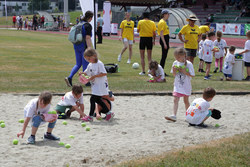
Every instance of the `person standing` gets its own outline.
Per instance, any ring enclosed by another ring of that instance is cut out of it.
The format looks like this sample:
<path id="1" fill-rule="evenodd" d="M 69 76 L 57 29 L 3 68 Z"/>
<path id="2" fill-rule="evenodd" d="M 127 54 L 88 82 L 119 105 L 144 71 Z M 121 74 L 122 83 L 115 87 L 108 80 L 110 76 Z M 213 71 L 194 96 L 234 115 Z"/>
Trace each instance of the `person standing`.
<path id="1" fill-rule="evenodd" d="M 92 35 L 92 27 L 90 23 L 93 17 L 93 12 L 89 11 L 88 10 L 85 14 L 84 18 L 81 18 L 81 23 L 83 24 L 82 29 L 82 35 L 84 40 L 79 44 L 74 44 L 74 47 L 76 59 L 76 65 L 73 67 L 69 76 L 65 78 L 65 83 L 66 81 L 67 86 L 72 87 L 72 79 L 75 74 L 81 67 L 82 66 L 84 72 L 87 67 L 89 63 L 87 62 L 83 56 L 84 53 L 87 48 L 92 47 L 91 37 Z"/>
<path id="2" fill-rule="evenodd" d="M 13 24 L 13 28 L 17 27 L 16 26 L 16 16 L 15 14 L 12 18 Z"/>
<path id="3" fill-rule="evenodd" d="M 163 11 L 162 9 L 161 15 L 162 19 L 159 21 L 158 28 L 158 34 L 160 37 L 160 43 L 162 50 L 162 55 L 160 63 L 161 66 L 164 70 L 165 64 L 165 63 L 167 56 L 169 48 L 169 28 L 167 24 L 167 21 L 171 13 L 169 13 L 169 11 L 165 9 Z"/>
<path id="4" fill-rule="evenodd" d="M 186 49 L 187 53 L 187 60 L 189 60 L 193 65 L 194 58 L 196 57 L 196 53 L 198 48 L 198 43 L 200 40 L 201 32 L 199 28 L 199 26 L 195 25 L 195 21 L 197 21 L 198 20 L 196 16 L 194 15 L 190 15 L 188 19 L 187 18 L 188 24 L 184 26 L 183 27 L 180 31 L 178 35 L 179 39 L 184 43 L 184 48 Z M 185 36 L 184 40 L 182 36 L 183 35 Z"/>
<path id="5" fill-rule="evenodd" d="M 36 15 L 37 14 L 34 14 L 33 19 L 33 30 L 35 30 L 36 32 L 38 25 L 38 19 Z"/>
<path id="6" fill-rule="evenodd" d="M 102 18 L 100 14 L 98 14 L 97 23 L 97 30 L 98 42 L 96 43 L 101 44 L 102 44 L 102 38 L 103 40 L 102 33 L 102 27 L 104 24 L 103 18 Z"/>
<path id="7" fill-rule="evenodd" d="M 142 68 L 142 72 L 139 73 L 139 75 L 145 75 L 145 48 L 147 48 L 147 52 L 148 64 L 151 60 L 151 58 L 153 45 L 155 45 L 156 27 L 155 23 L 153 21 L 149 20 L 149 14 L 150 13 L 147 12 L 143 13 L 143 20 L 141 20 L 138 22 L 137 31 L 139 33 L 140 39 L 139 47 L 140 51 L 141 62 Z"/>
<path id="8" fill-rule="evenodd" d="M 121 52 L 118 56 L 118 62 L 120 62 L 122 57 L 122 55 L 126 50 L 129 46 L 129 57 L 127 63 L 128 64 L 132 63 L 131 62 L 132 52 L 132 46 L 135 41 L 134 40 L 134 21 L 130 20 L 130 13 L 126 12 L 125 15 L 125 17 L 126 19 L 122 21 L 120 26 L 121 30 L 121 34 L 119 40 L 122 40 L 124 45 L 124 46 Z"/>

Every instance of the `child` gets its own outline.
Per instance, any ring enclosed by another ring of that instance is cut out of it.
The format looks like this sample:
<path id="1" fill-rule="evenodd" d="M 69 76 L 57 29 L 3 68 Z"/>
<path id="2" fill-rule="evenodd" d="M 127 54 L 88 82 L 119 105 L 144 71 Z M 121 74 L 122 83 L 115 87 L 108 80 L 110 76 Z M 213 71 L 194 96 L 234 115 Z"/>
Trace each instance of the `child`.
<path id="1" fill-rule="evenodd" d="M 84 57 L 89 63 L 89 64 L 84 72 L 79 72 L 80 76 L 82 74 L 86 75 L 90 77 L 88 80 L 90 81 L 91 85 L 92 94 L 90 100 L 90 111 L 89 116 L 85 116 L 85 117 L 81 119 L 84 121 L 93 121 L 94 114 L 96 105 L 96 103 L 102 107 L 102 108 L 106 113 L 106 120 L 109 121 L 114 115 L 107 107 L 103 101 L 102 100 L 102 96 L 108 96 L 108 86 L 107 73 L 105 69 L 104 64 L 99 60 L 98 59 L 98 55 L 95 49 L 89 48 L 85 51 L 84 56 Z"/>
<path id="2" fill-rule="evenodd" d="M 151 77 L 149 81 L 147 82 L 166 82 L 165 78 L 165 74 L 163 68 L 162 69 L 161 65 L 158 64 L 157 61 L 152 60 L 149 64 L 149 70 L 150 68 L 149 75 Z"/>
<path id="3" fill-rule="evenodd" d="M 199 53 L 198 51 L 199 55 L 200 63 L 199 64 L 199 68 L 198 72 L 204 72 L 202 73 L 206 72 L 203 70 L 204 60 L 203 61 L 204 50 L 204 42 L 206 39 L 206 34 L 202 34 L 201 39 L 202 39 L 199 43 Z"/>
<path id="4" fill-rule="evenodd" d="M 204 78 L 204 80 L 210 80 L 211 75 L 209 75 L 210 71 L 211 64 L 213 59 L 213 57 L 212 53 L 216 51 L 218 51 L 218 50 L 214 48 L 214 44 L 213 41 L 215 37 L 215 33 L 213 32 L 209 32 L 208 35 L 208 40 L 207 38 L 204 42 L 204 54 L 203 59 L 206 64 L 206 74 Z"/>
<path id="5" fill-rule="evenodd" d="M 207 87 L 209 88 L 205 88 L 203 92 L 203 98 L 198 98 L 193 101 L 188 109 L 187 108 L 186 115 L 186 119 L 189 124 L 189 125 L 194 126 L 206 127 L 208 126 L 203 123 L 212 115 L 212 112 L 210 108 L 209 110 L 210 105 L 209 103 L 214 97 L 216 93 L 216 92 L 213 88 Z"/>
<path id="6" fill-rule="evenodd" d="M 235 63 L 235 55 L 234 55 L 236 48 L 234 46 L 230 46 L 229 49 L 229 54 L 227 54 L 227 56 L 225 58 L 223 71 L 224 75 L 225 76 L 227 81 L 228 81 L 232 80 L 232 70 L 233 66 Z"/>
<path id="7" fill-rule="evenodd" d="M 218 47 L 219 49 L 219 51 L 214 53 L 215 61 L 215 68 L 214 73 L 216 73 L 218 69 L 218 64 L 220 60 L 220 72 L 222 72 L 223 60 L 224 55 L 227 55 L 227 44 L 225 40 L 220 38 L 222 37 L 222 33 L 221 31 L 217 31 L 216 34 L 217 38 L 214 42 L 214 47 Z"/>
<path id="8" fill-rule="evenodd" d="M 245 43 L 244 51 L 243 51 L 238 54 L 244 54 L 243 59 L 243 60 L 245 63 L 245 64 L 247 71 L 247 77 L 243 80 L 250 81 L 250 30 L 248 30 L 246 34 L 247 39 L 248 39 Z"/>
<path id="9" fill-rule="evenodd" d="M 32 120 L 32 127 L 31 136 L 27 139 L 28 144 L 35 144 L 35 136 L 39 126 L 40 126 L 41 123 L 44 123 L 43 114 L 48 114 L 49 108 L 50 110 L 50 105 L 52 97 L 52 94 L 48 92 L 44 92 L 39 95 L 39 98 L 32 99 L 29 103 L 25 106 L 24 111 L 25 122 L 24 122 L 22 131 L 17 134 L 17 137 L 22 136 L 23 139 L 28 123 Z M 53 140 L 59 140 L 61 139 L 51 134 L 54 127 L 57 119 L 55 117 L 55 119 L 50 121 L 48 125 L 47 133 L 44 134 L 44 138 L 46 139 Z"/>
<path id="10" fill-rule="evenodd" d="M 172 68 L 171 72 L 175 78 L 174 85 L 174 90 L 173 92 L 174 100 L 173 115 L 172 115 L 169 117 L 166 116 L 165 119 L 175 122 L 177 120 L 176 115 L 177 115 L 178 105 L 181 96 L 182 97 L 183 97 L 186 110 L 187 110 L 190 104 L 189 103 L 189 97 L 191 94 L 191 88 L 192 90 L 191 83 L 191 78 L 195 76 L 193 65 L 190 61 L 186 60 L 186 50 L 183 48 L 177 48 L 176 50 L 175 48 L 174 54 L 176 61 L 173 62 Z"/>
<path id="11" fill-rule="evenodd" d="M 61 113 L 65 113 L 65 111 L 68 107 L 69 109 L 66 113 L 66 116 L 68 119 L 73 111 L 77 111 L 80 115 L 80 118 L 82 118 L 87 115 L 85 114 L 84 113 L 83 95 L 83 89 L 81 85 L 73 85 L 72 90 L 72 91 L 66 93 L 59 102 L 56 106 L 55 111 L 56 109 L 57 113 L 63 115 L 59 115 L 59 118 L 65 118 L 65 115 L 63 114 Z"/>

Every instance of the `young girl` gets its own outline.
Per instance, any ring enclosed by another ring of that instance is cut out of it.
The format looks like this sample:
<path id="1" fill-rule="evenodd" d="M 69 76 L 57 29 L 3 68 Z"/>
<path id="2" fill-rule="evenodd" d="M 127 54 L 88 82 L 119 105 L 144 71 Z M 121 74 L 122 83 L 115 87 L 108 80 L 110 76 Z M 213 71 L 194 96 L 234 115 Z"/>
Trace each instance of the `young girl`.
<path id="1" fill-rule="evenodd" d="M 222 72 L 223 63 L 223 59 L 224 55 L 227 55 L 227 44 L 225 40 L 220 38 L 222 37 L 222 32 L 220 31 L 218 31 L 216 32 L 217 40 L 214 41 L 214 47 L 218 47 L 219 49 L 219 51 L 218 52 L 214 52 L 215 62 L 215 68 L 214 73 L 216 73 L 218 69 L 218 64 L 220 60 L 220 72 Z"/>
<path id="2" fill-rule="evenodd" d="M 165 119 L 175 122 L 177 119 L 176 114 L 177 116 L 178 104 L 181 96 L 182 97 L 184 98 L 185 109 L 187 110 L 190 104 L 189 103 L 189 97 L 191 94 L 191 88 L 192 90 L 191 83 L 191 78 L 195 76 L 193 65 L 190 61 L 186 60 L 186 50 L 183 48 L 177 48 L 176 50 L 175 48 L 174 55 L 176 60 L 173 63 L 172 67 L 171 72 L 175 78 L 174 84 L 174 88 L 173 92 L 174 100 L 173 115 L 169 116 L 170 117 L 166 116 Z"/>
<path id="3" fill-rule="evenodd" d="M 198 72 L 204 72 L 202 73 L 206 72 L 203 70 L 204 62 L 203 58 L 204 52 L 204 42 L 206 39 L 206 34 L 202 34 L 202 38 L 201 36 L 202 39 L 199 43 L 199 57 L 200 61 L 199 64 L 199 68 Z"/>
<path id="4" fill-rule="evenodd" d="M 22 139 L 25 133 L 26 129 L 26 128 L 30 120 L 32 120 L 32 128 L 31 135 L 28 139 L 28 144 L 35 144 L 35 136 L 39 126 L 40 126 L 41 123 L 44 123 L 44 119 L 43 115 L 48 114 L 49 108 L 50 110 L 50 105 L 52 97 L 52 94 L 48 92 L 44 92 L 39 95 L 39 98 L 32 99 L 25 107 L 24 110 L 25 122 L 24 122 L 22 131 L 17 134 L 17 137 L 22 136 Z M 44 138 L 51 140 L 59 140 L 61 139 L 51 134 L 54 127 L 56 123 L 57 117 L 55 117 L 55 119 L 49 121 L 47 132 L 47 133 L 44 134 Z"/>
<path id="5" fill-rule="evenodd" d="M 83 74 L 89 76 L 90 78 L 88 79 L 91 84 L 92 96 L 91 94 L 90 103 L 90 111 L 89 116 L 85 116 L 85 117 L 81 119 L 84 121 L 93 121 L 94 114 L 96 105 L 96 103 L 101 106 L 104 111 L 105 113 L 106 111 L 106 120 L 109 121 L 114 115 L 107 107 L 103 101 L 102 100 L 102 96 L 108 96 L 108 86 L 107 73 L 105 69 L 104 64 L 99 60 L 98 59 L 97 53 L 95 49 L 89 48 L 85 51 L 84 56 L 84 57 L 89 63 L 89 64 L 84 72 L 80 72 L 79 74 Z"/>
<path id="6" fill-rule="evenodd" d="M 150 68 L 149 74 L 151 78 L 150 79 L 148 82 L 166 82 L 165 78 L 165 74 L 163 68 L 162 69 L 161 65 L 159 65 L 157 61 L 152 60 L 149 64 L 149 70 Z"/>

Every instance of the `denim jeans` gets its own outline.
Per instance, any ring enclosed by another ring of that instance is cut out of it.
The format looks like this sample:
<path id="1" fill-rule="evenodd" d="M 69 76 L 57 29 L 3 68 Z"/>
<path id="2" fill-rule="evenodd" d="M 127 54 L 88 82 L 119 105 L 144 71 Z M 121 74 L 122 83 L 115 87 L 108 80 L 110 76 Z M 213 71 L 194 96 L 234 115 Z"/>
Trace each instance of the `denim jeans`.
<path id="1" fill-rule="evenodd" d="M 37 115 L 33 117 L 32 122 L 32 126 L 38 128 L 41 123 L 42 121 L 43 123 L 43 120 L 40 115 Z M 55 122 L 51 123 L 48 124 L 48 128 L 54 128 L 54 127 L 56 123 L 56 120 Z"/>

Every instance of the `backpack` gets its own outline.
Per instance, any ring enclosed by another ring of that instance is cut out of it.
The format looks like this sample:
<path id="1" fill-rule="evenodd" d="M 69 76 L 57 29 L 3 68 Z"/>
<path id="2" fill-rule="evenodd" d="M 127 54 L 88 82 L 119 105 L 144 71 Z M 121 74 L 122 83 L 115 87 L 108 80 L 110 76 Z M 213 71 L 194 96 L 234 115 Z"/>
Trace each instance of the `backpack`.
<path id="1" fill-rule="evenodd" d="M 87 22 L 82 22 L 78 24 L 73 26 L 70 31 L 68 36 L 68 40 L 74 44 L 80 44 L 80 43 L 85 41 L 85 36 L 83 38 L 82 30 L 85 31 L 84 24 Z M 85 32 L 83 33 L 85 34 Z"/>
<path id="2" fill-rule="evenodd" d="M 104 64 L 105 70 L 106 68 L 107 73 L 117 73 L 118 71 L 118 65 L 116 64 Z"/>

